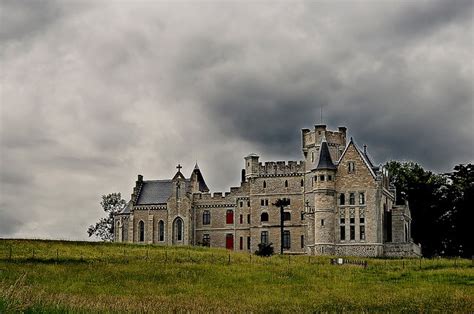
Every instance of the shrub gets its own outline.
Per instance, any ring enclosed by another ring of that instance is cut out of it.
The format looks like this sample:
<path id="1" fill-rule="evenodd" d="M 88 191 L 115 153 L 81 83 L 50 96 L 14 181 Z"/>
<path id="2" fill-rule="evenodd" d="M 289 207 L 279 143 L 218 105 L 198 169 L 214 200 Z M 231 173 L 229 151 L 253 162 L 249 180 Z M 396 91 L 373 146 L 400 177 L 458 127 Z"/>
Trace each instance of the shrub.
<path id="1" fill-rule="evenodd" d="M 261 256 L 270 256 L 274 254 L 274 249 L 272 245 L 274 244 L 270 243 L 267 243 L 269 244 L 264 243 L 260 243 L 259 245 L 258 243 L 258 250 L 256 251 L 255 252 L 256 255 Z"/>

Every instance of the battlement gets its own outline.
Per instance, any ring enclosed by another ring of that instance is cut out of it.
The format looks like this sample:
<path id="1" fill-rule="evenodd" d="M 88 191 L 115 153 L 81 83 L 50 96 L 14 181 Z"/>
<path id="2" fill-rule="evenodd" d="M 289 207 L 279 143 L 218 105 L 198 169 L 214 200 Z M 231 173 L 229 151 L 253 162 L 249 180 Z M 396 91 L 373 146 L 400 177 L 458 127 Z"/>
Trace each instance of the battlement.
<path id="1" fill-rule="evenodd" d="M 281 161 L 270 161 L 265 163 L 259 162 L 258 173 L 260 175 L 285 175 L 296 174 L 304 172 L 304 161 L 287 161 L 289 162 Z"/>
<path id="2" fill-rule="evenodd" d="M 340 146 L 338 145 L 346 146 L 347 127 L 338 127 L 338 131 L 333 131 L 327 130 L 327 125 L 315 125 L 314 130 L 306 129 L 308 128 L 302 129 L 302 140 L 303 150 L 307 149 L 307 148 L 319 145 L 321 142 L 323 137 L 325 137 L 327 142 L 329 146 Z"/>

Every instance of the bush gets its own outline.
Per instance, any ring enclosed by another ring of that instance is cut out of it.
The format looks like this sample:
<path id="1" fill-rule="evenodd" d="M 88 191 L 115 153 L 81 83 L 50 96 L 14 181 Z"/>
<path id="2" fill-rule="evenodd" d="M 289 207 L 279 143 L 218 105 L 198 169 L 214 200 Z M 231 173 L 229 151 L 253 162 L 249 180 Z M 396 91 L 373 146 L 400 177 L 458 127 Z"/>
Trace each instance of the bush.
<path id="1" fill-rule="evenodd" d="M 261 243 L 259 244 L 258 245 L 258 250 L 256 251 L 255 252 L 256 255 L 261 256 L 270 256 L 274 254 L 274 249 L 272 245 L 274 245 L 271 243 L 267 244 L 265 243 Z"/>

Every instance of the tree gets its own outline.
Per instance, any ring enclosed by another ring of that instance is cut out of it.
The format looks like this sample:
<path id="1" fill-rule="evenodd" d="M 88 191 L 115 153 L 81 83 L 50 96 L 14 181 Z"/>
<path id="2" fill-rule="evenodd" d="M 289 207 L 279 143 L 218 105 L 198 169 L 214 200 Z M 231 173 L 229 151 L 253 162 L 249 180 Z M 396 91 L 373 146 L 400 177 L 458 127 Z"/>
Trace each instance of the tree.
<path id="1" fill-rule="evenodd" d="M 114 237 L 114 214 L 122 210 L 126 206 L 126 201 L 121 198 L 121 193 L 111 193 L 106 195 L 102 195 L 102 200 L 100 204 L 107 215 L 105 218 L 101 218 L 95 225 L 90 225 L 87 231 L 90 238 L 93 234 L 94 235 L 100 238 L 104 241 L 113 241 Z"/>

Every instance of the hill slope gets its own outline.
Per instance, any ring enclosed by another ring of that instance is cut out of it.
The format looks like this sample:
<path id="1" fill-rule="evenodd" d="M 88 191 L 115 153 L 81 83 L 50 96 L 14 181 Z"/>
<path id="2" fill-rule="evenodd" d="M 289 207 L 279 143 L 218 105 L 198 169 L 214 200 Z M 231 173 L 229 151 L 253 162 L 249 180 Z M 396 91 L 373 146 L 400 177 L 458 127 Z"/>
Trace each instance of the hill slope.
<path id="1" fill-rule="evenodd" d="M 224 250 L 195 247 L 164 247 L 145 245 L 29 240 L 0 240 L 0 312 L 24 310 L 43 311 L 95 311 L 99 310 L 158 311 L 243 311 L 266 312 L 296 311 L 301 312 L 344 310 L 375 310 L 380 311 L 395 310 L 424 311 L 429 310 L 474 312 L 474 269 L 470 260 L 393 260 L 368 259 L 368 268 L 356 265 L 331 265 L 328 258 L 301 256 L 276 256 L 264 258 Z"/>

